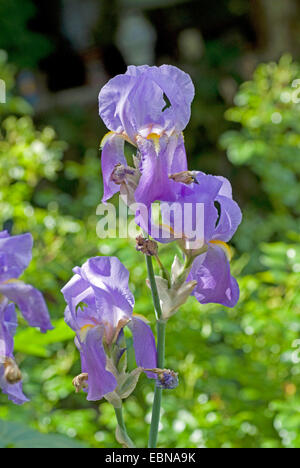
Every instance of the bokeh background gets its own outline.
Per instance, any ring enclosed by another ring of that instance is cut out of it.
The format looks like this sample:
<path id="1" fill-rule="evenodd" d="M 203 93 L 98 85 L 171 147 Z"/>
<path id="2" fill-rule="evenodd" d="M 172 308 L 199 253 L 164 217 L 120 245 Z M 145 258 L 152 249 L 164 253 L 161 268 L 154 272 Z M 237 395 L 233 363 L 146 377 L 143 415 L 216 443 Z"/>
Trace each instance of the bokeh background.
<path id="1" fill-rule="evenodd" d="M 174 64 L 191 74 L 196 88 L 191 121 L 184 134 L 191 168 L 226 176 L 232 181 L 235 197 L 243 208 L 244 220 L 233 242 L 235 255 L 231 266 L 241 287 L 241 300 L 234 310 L 215 305 L 201 306 L 192 298 L 168 324 L 167 366 L 180 372 L 180 385 L 176 390 L 165 392 L 160 437 L 161 447 L 266 448 L 300 448 L 300 185 L 300 2 L 296 0 L 9 0 L 0 0 L 0 76 L 7 84 L 7 103 L 0 106 L 0 225 L 16 234 L 29 230 L 35 238 L 34 259 L 24 279 L 44 291 L 56 329 L 45 335 L 26 327 L 21 318 L 16 341 L 16 357 L 24 375 L 24 387 L 32 402 L 21 407 L 13 406 L 4 395 L 0 395 L 0 447 L 72 446 L 117 447 L 114 436 L 115 424 L 113 410 L 107 402 L 89 403 L 82 394 L 74 394 L 71 378 L 80 372 L 79 357 L 73 343 L 73 334 L 63 322 L 64 304 L 60 289 L 70 278 L 72 268 L 94 255 L 117 255 L 130 270 L 136 305 L 135 311 L 154 321 L 150 296 L 145 284 L 146 271 L 143 256 L 135 252 L 133 243 L 125 240 L 99 240 L 96 235 L 96 209 L 102 194 L 99 143 L 106 131 L 98 116 L 97 97 L 100 88 L 110 77 L 125 71 L 127 64 Z M 130 435 L 140 447 L 146 445 L 154 385 L 143 376 L 136 390 L 126 403 L 125 415 Z M 172 262 L 173 248 L 163 247 L 160 254 L 167 264 Z"/>

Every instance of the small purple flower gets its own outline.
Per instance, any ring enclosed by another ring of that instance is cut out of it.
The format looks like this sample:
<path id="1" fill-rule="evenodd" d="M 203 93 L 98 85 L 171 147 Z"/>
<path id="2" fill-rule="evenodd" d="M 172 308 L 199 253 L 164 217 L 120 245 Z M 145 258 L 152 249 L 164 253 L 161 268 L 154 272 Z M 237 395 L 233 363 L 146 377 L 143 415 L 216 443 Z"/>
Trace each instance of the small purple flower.
<path id="1" fill-rule="evenodd" d="M 17 319 L 14 302 L 18 307 L 30 326 L 35 327 L 39 327 L 43 333 L 53 328 L 51 324 L 46 304 L 41 293 L 30 285 L 24 283 L 18 279 L 30 263 L 32 256 L 32 248 L 33 242 L 31 234 L 27 234 L 16 236 L 10 236 L 5 230 L 0 233 L 0 386 L 2 389 L 14 403 L 21 404 L 28 401 L 22 391 L 21 375 L 14 361 L 13 354 L 13 336 L 15 335 L 17 324 Z"/>
<path id="2" fill-rule="evenodd" d="M 74 276 L 62 290 L 67 304 L 65 312 L 65 319 L 67 323 L 76 333 L 75 343 L 81 354 L 82 374 L 88 374 L 88 400 L 95 401 L 102 399 L 104 395 L 113 391 L 117 385 L 116 377 L 107 368 L 108 357 L 107 353 L 123 336 L 123 327 L 128 326 L 132 333 L 137 365 L 144 368 L 156 367 L 156 351 L 155 340 L 151 329 L 143 320 L 133 316 L 134 298 L 128 286 L 129 272 L 116 257 L 96 257 L 90 259 L 81 267 L 74 268 Z M 120 358 L 123 351 L 120 349 Z M 150 373 L 148 377 L 154 377 Z"/>
<path id="3" fill-rule="evenodd" d="M 139 67 L 130 66 L 124 75 L 119 75 L 110 80 L 102 89 L 99 96 L 99 114 L 110 131 L 102 141 L 102 168 L 104 184 L 104 193 L 103 200 L 107 201 L 111 196 L 120 190 L 120 184 L 116 184 L 112 175 L 115 167 L 119 164 L 126 167 L 127 163 L 124 154 L 124 144 L 126 140 L 138 148 L 139 164 L 136 169 L 139 179 L 136 185 L 135 200 L 148 205 L 156 199 L 162 197 L 170 201 L 174 200 L 175 196 L 176 184 L 168 177 L 170 173 L 185 171 L 187 167 L 186 156 L 183 140 L 182 133 L 190 119 L 191 105 L 194 95 L 194 87 L 189 75 L 173 66 L 164 65 L 160 67 L 143 66 Z"/>

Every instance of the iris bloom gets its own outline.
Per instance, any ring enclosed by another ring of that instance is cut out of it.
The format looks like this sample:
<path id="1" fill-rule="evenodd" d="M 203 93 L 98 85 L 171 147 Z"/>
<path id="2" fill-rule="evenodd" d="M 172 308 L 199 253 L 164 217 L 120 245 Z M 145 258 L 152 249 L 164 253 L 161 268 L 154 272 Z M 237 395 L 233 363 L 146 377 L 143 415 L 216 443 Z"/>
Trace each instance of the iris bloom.
<path id="1" fill-rule="evenodd" d="M 162 202 L 161 208 L 163 232 L 169 237 L 160 238 L 156 237 L 157 241 L 166 242 L 177 240 L 187 256 L 195 257 L 187 281 L 197 281 L 197 285 L 192 293 L 200 303 L 219 303 L 229 307 L 235 306 L 239 297 L 239 288 L 237 282 L 230 274 L 230 267 L 231 251 L 227 243 L 233 236 L 242 220 L 242 216 L 240 208 L 232 198 L 232 190 L 230 182 L 222 177 L 209 175 L 199 172 L 195 172 L 195 182 L 189 185 L 178 183 L 180 187 L 180 193 L 178 193 L 174 212 L 169 216 L 171 204 Z M 203 215 L 197 221 L 197 208 L 200 204 L 203 209 Z M 189 221 L 186 226 L 187 218 L 183 215 L 188 206 L 189 210 Z M 168 218 L 165 216 L 168 210 Z M 179 234 L 175 231 L 179 228 Z"/>
<path id="2" fill-rule="evenodd" d="M 31 234 L 27 234 L 16 236 L 10 236 L 7 231 L 0 232 L 0 296 L 4 297 L 17 305 L 28 324 L 33 327 L 39 327 L 43 333 L 53 328 L 51 324 L 46 304 L 42 295 L 39 291 L 32 286 L 20 281 L 19 278 L 28 266 L 32 258 L 32 252 L 33 240 Z"/>
<path id="3" fill-rule="evenodd" d="M 189 75 L 173 66 L 165 65 L 160 67 L 138 66 L 130 66 L 125 74 L 116 76 L 107 83 L 102 89 L 99 96 L 99 104 L 100 116 L 110 131 L 104 138 L 102 142 L 102 168 L 104 184 L 104 191 L 103 202 L 107 200 L 121 189 L 126 191 L 126 185 L 130 184 L 130 177 L 134 176 L 135 201 L 148 205 L 156 199 L 175 200 L 177 187 L 173 180 L 169 179 L 169 174 L 187 170 L 187 163 L 182 132 L 190 120 L 191 105 L 194 95 L 194 87 Z M 124 144 L 126 140 L 137 148 L 136 168 L 128 167 L 124 152 Z"/>
<path id="4" fill-rule="evenodd" d="M 210 195 L 204 203 L 204 246 L 206 251 L 197 257 L 193 262 L 191 271 L 188 277 L 188 281 L 197 280 L 197 285 L 192 293 L 201 304 L 213 303 L 218 303 L 228 307 L 234 307 L 238 301 L 239 297 L 239 287 L 235 278 L 231 276 L 230 270 L 231 250 L 227 243 L 233 236 L 242 220 L 242 216 L 240 208 L 232 198 L 232 190 L 230 182 L 226 179 L 222 177 L 216 177 L 199 173 L 196 179 L 198 181 L 189 189 L 193 192 L 187 194 L 187 200 L 195 202 L 202 199 L 205 186 L 210 187 L 210 189 L 205 191 L 206 195 Z"/>
<path id="5" fill-rule="evenodd" d="M 107 368 L 108 359 L 107 354 L 123 337 L 123 327 L 128 326 L 132 333 L 137 365 L 143 368 L 152 368 L 156 366 L 156 351 L 155 340 L 150 327 L 141 319 L 133 316 L 134 298 L 128 286 L 129 272 L 116 257 L 96 257 L 90 259 L 81 267 L 74 268 L 74 276 L 62 290 L 67 304 L 65 315 L 66 322 L 76 333 L 75 343 L 81 354 L 82 373 L 88 374 L 88 400 L 97 401 L 107 394 L 114 391 L 117 386 L 116 377 Z"/>
<path id="6" fill-rule="evenodd" d="M 22 404 L 27 400 L 22 391 L 22 385 L 20 381 L 21 373 L 18 378 L 18 369 L 13 358 L 13 337 L 15 333 L 17 325 L 17 320 L 14 303 L 18 306 L 23 316 L 30 326 L 35 327 L 39 327 L 43 333 L 53 328 L 51 324 L 46 304 L 41 293 L 30 285 L 26 284 L 18 279 L 30 263 L 32 256 L 32 248 L 33 242 L 31 234 L 27 234 L 16 236 L 10 236 L 5 230 L 0 233 L 0 386 L 5 394 L 6 393 L 11 400 L 18 404 Z"/>

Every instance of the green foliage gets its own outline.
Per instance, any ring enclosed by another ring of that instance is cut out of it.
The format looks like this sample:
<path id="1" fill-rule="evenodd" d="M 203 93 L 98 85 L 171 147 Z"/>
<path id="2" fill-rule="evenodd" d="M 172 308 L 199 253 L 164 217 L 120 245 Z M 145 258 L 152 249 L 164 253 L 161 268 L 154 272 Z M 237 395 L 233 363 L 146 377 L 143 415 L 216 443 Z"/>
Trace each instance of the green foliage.
<path id="1" fill-rule="evenodd" d="M 300 65 L 292 60 L 289 55 L 284 55 L 278 63 L 261 64 L 257 69 L 252 80 L 242 85 L 235 99 L 236 106 L 225 113 L 227 119 L 238 124 L 238 129 L 226 132 L 221 139 L 221 145 L 227 149 L 228 157 L 232 163 L 240 166 L 247 165 L 259 179 L 259 190 L 263 190 L 263 195 L 254 194 L 262 198 L 259 208 L 255 213 L 251 210 L 249 219 L 244 224 L 240 232 L 241 246 L 250 247 L 250 238 L 254 241 L 278 240 L 283 237 L 292 237 L 291 231 L 299 232 L 300 196 L 299 184 L 300 168 L 300 110 L 299 87 Z M 255 225 L 256 235 L 253 231 Z"/>
<path id="2" fill-rule="evenodd" d="M 0 419 L 0 448 L 84 448 L 84 445 L 69 438 L 63 436 L 40 434 L 40 433 L 20 424 L 2 421 Z"/>
<path id="3" fill-rule="evenodd" d="M 18 96 L 14 95 L 15 80 L 15 76 L 17 69 L 17 67 L 8 62 L 8 57 L 5 51 L 0 49 L 0 78 L 5 82 L 6 90 L 6 103 L 1 103 L 0 108 L 0 116 L 1 120 L 7 115 L 12 114 L 16 114 L 20 115 L 27 114 L 31 114 L 32 110 L 29 104 L 25 100 Z"/>

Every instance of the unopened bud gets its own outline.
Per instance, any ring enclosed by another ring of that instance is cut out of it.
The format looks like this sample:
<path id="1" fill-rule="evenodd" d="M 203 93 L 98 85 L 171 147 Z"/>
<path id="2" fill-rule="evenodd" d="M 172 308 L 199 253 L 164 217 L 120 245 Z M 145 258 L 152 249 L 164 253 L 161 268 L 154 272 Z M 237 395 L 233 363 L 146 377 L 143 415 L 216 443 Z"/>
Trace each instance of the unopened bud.
<path id="1" fill-rule="evenodd" d="M 72 383 L 75 388 L 76 393 L 78 393 L 82 390 L 88 388 L 87 379 L 88 381 L 88 374 L 86 373 L 82 373 L 74 378 L 72 382 Z"/>
<path id="2" fill-rule="evenodd" d="M 175 372 L 171 370 L 164 369 L 161 373 L 158 374 L 157 387 L 165 389 L 175 389 L 178 385 L 179 384 L 178 373 Z"/>
<path id="3" fill-rule="evenodd" d="M 111 181 L 120 186 L 123 182 L 127 181 L 126 180 L 127 175 L 133 175 L 135 174 L 135 170 L 133 168 L 127 167 L 121 164 L 117 164 L 114 168 L 114 169 L 111 175 Z"/>
<path id="4" fill-rule="evenodd" d="M 150 256 L 157 256 L 158 254 L 158 246 L 156 242 L 152 240 L 144 238 L 143 236 L 138 236 L 136 239 L 137 243 L 136 244 L 136 250 L 143 253 L 144 254 Z"/>
<path id="5" fill-rule="evenodd" d="M 183 183 L 189 185 L 196 182 L 196 174 L 192 171 L 183 171 L 169 175 L 169 178 L 174 181 L 176 182 Z"/>
<path id="6" fill-rule="evenodd" d="M 12 385 L 17 383 L 21 381 L 22 380 L 22 376 L 21 372 L 16 363 L 14 360 L 10 358 L 6 358 L 5 362 L 4 363 L 4 377 L 7 382 L 7 383 Z"/>
<path id="7" fill-rule="evenodd" d="M 156 373 L 158 377 L 156 383 L 157 387 L 164 389 L 174 389 L 178 386 L 179 382 L 178 373 L 174 372 L 173 370 L 165 369 L 160 369 L 157 368 L 153 369 L 144 369 L 144 371 Z"/>

